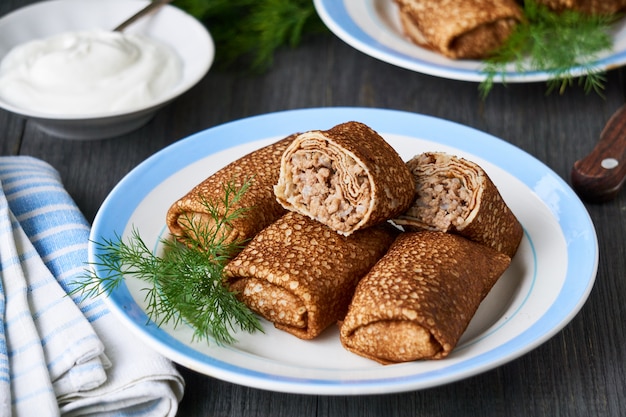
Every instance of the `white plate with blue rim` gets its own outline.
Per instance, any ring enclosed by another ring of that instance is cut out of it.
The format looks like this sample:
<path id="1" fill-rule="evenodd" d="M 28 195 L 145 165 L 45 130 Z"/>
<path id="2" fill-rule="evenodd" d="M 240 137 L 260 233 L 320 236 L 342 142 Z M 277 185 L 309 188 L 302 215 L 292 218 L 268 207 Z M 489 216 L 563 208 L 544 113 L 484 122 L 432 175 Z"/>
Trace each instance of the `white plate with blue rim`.
<path id="1" fill-rule="evenodd" d="M 383 61 L 403 68 L 426 74 L 444 78 L 467 81 L 481 82 L 486 78 L 482 60 L 453 60 L 413 44 L 404 34 L 399 19 L 397 6 L 393 0 L 314 0 L 314 4 L 320 18 L 333 33 L 349 45 L 366 54 Z M 623 19 L 612 27 L 613 49 L 599 55 L 597 61 L 593 64 L 596 69 L 605 71 L 622 66 L 626 61 L 626 21 Z M 543 71 L 518 71 L 512 63 L 506 70 L 503 76 L 494 77 L 494 82 L 534 82 L 545 81 L 550 78 L 550 73 Z M 572 67 L 570 72 L 574 77 L 587 73 L 583 67 Z"/>
<path id="2" fill-rule="evenodd" d="M 406 159 L 425 151 L 441 151 L 464 157 L 481 165 L 499 189 L 503 197 L 524 227 L 524 237 L 511 265 L 482 303 L 455 349 L 446 359 L 432 361 L 419 361 L 384 366 L 346 351 L 339 342 L 338 329 L 333 325 L 314 341 L 304 341 L 274 328 L 270 323 L 262 321 L 264 332 L 234 334 L 238 342 L 222 347 L 211 341 L 194 341 L 192 329 L 184 325 L 156 324 L 147 317 L 143 290 L 148 284 L 130 276 L 106 298 L 109 307 L 123 323 L 151 347 L 177 363 L 198 372 L 237 384 L 281 392 L 328 395 L 351 395 L 398 392 L 422 389 L 456 381 L 494 368 L 521 356 L 548 340 L 573 319 L 585 302 L 593 286 L 598 264 L 598 247 L 596 233 L 585 207 L 569 186 L 553 171 L 532 156 L 504 141 L 480 131 L 448 121 L 408 112 L 369 108 L 314 108 L 271 113 L 231 122 L 202 131 L 171 145 L 150 157 L 125 176 L 105 200 L 94 221 L 90 238 L 89 259 L 98 276 L 106 277 L 108 272 L 95 265 L 104 249 L 93 242 L 121 239 L 127 241 L 135 229 L 149 246 L 158 251 L 160 240 L 166 238 L 165 214 L 171 204 L 212 173 L 245 154 L 295 132 L 328 128 L 346 121 L 360 121 L 375 129 Z"/>

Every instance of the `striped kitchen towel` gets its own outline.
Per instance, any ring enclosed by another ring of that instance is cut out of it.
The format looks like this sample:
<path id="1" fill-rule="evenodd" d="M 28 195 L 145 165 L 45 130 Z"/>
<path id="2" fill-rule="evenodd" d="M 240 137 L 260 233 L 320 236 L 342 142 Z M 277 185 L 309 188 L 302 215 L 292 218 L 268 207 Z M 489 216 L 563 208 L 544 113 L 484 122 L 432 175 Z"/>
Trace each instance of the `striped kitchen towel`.
<path id="1" fill-rule="evenodd" d="M 24 156 L 0 157 L 0 415 L 26 416 L 91 415 L 175 416 L 184 388 L 184 382 L 172 363 L 146 346 L 116 321 L 100 297 L 67 296 L 75 282 L 83 276 L 86 267 L 89 225 L 64 187 L 56 170 L 41 160 Z"/>

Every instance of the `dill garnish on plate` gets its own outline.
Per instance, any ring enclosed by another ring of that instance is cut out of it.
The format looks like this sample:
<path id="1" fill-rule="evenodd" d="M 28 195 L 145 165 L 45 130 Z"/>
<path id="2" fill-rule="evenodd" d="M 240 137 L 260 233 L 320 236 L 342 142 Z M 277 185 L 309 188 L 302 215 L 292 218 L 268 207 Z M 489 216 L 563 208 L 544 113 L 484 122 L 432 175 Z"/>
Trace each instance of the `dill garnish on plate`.
<path id="1" fill-rule="evenodd" d="M 561 93 L 577 79 L 587 93 L 594 91 L 601 95 L 606 80 L 604 70 L 595 65 L 600 53 L 612 50 L 613 42 L 610 32 L 611 26 L 619 16 L 605 15 L 591 15 L 572 10 L 565 10 L 561 12 L 554 12 L 532 0 L 525 0 L 524 5 L 525 20 L 520 23 L 505 43 L 489 58 L 485 60 L 482 71 L 487 77 L 479 86 L 479 91 L 484 99 L 492 89 L 495 77 L 500 77 L 506 82 L 505 74 L 508 66 L 512 64 L 517 72 L 544 71 L 548 73 L 548 93 L 557 91 Z"/>
<path id="2" fill-rule="evenodd" d="M 144 288 L 147 314 L 159 326 L 169 322 L 176 326 L 183 324 L 190 325 L 194 332 L 194 339 L 209 341 L 212 337 L 218 345 L 231 344 L 237 341 L 232 332 L 241 330 L 251 333 L 262 329 L 258 317 L 229 290 L 224 282 L 223 269 L 233 255 L 237 253 L 245 242 L 237 241 L 225 244 L 225 230 L 233 220 L 245 215 L 246 209 L 232 209 L 251 184 L 248 180 L 242 187 L 236 188 L 230 184 L 224 186 L 223 200 L 216 204 L 210 201 L 203 201 L 209 215 L 213 218 L 215 225 L 210 227 L 197 224 L 191 219 L 187 219 L 192 237 L 180 236 L 176 239 L 161 239 L 162 253 L 159 257 L 151 251 L 141 237 L 138 230 L 134 228 L 125 242 L 119 236 L 92 243 L 98 248 L 96 259 L 81 280 L 74 283 L 75 287 L 71 294 L 80 294 L 92 297 L 109 294 L 128 278 L 135 278 L 145 282 L 148 286 Z M 218 206 L 222 208 L 221 212 L 217 210 Z"/>

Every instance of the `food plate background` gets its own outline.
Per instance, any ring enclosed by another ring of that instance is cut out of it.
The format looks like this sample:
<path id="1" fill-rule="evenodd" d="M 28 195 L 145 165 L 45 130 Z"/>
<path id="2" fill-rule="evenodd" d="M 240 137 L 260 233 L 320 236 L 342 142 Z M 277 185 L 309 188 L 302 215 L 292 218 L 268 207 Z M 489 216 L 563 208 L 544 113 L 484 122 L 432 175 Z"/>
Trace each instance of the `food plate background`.
<path id="1" fill-rule="evenodd" d="M 482 62 L 475 60 L 453 60 L 413 44 L 404 36 L 398 17 L 397 7 L 393 0 L 314 0 L 315 7 L 321 19 L 332 32 L 349 45 L 368 55 L 397 66 L 418 72 L 444 78 L 479 82 L 485 79 Z M 626 21 L 622 20 L 615 25 L 612 35 L 614 42 L 613 50 L 602 53 L 594 66 L 599 70 L 610 70 L 626 63 Z M 550 78 L 546 71 L 519 71 L 511 64 L 503 77 L 495 77 L 494 82 L 533 82 L 544 81 Z M 583 68 L 572 68 L 572 76 L 580 75 L 586 72 Z"/>
<path id="2" fill-rule="evenodd" d="M 511 266 L 484 301 L 454 352 L 447 359 L 383 366 L 345 351 L 339 344 L 337 328 L 329 329 L 315 341 L 302 341 L 263 322 L 265 333 L 237 334 L 238 343 L 229 346 L 193 341 L 192 330 L 186 327 L 158 326 L 146 317 L 142 290 L 146 284 L 130 277 L 107 298 L 108 305 L 121 321 L 152 347 L 174 361 L 198 372 L 235 383 L 268 390 L 306 394 L 347 395 L 397 392 L 431 387 L 475 375 L 517 358 L 552 337 L 574 317 L 586 300 L 592 288 L 598 266 L 598 245 L 594 228 L 584 206 L 571 189 L 558 175 L 532 156 L 502 140 L 468 127 L 432 117 L 406 112 L 368 108 L 320 108 L 285 111 L 239 120 L 202 131 L 161 150 L 131 171 L 110 193 L 94 220 L 90 241 L 100 241 L 121 235 L 124 241 L 135 228 L 147 244 L 159 253 L 159 239 L 167 237 L 165 214 L 170 205 L 198 183 L 226 164 L 251 151 L 295 132 L 329 128 L 339 123 L 353 120 L 365 123 L 380 133 L 406 159 L 425 151 L 444 151 L 473 160 L 484 168 L 524 227 L 525 235 Z M 89 253 L 91 263 L 96 261 L 101 248 L 91 242 Z M 106 276 L 106 271 L 95 269 L 100 276 Z"/>

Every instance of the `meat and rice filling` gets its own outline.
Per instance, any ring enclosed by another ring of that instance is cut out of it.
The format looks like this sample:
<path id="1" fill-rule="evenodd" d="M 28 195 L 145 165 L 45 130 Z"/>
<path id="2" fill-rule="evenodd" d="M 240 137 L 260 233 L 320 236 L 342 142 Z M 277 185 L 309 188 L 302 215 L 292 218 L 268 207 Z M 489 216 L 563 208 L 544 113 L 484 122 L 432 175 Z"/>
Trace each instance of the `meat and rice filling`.
<path id="1" fill-rule="evenodd" d="M 506 203 L 495 185 L 484 170 L 477 164 L 455 156 L 440 152 L 428 152 L 416 156 L 407 162 L 407 166 L 415 178 L 416 196 L 410 208 L 403 214 L 393 219 L 395 223 L 410 231 L 421 230 L 428 230 L 457 233 L 470 240 L 486 245 L 510 257 L 514 256 L 523 236 L 523 227 Z"/>
<path id="2" fill-rule="evenodd" d="M 371 192 L 370 182 L 365 169 L 352 159 L 350 163 L 350 172 L 344 173 L 337 169 L 332 158 L 327 153 L 312 151 L 305 152 L 295 152 L 290 161 L 290 171 L 291 179 L 286 190 L 287 200 L 290 204 L 299 207 L 305 206 L 311 216 L 336 230 L 348 230 L 362 219 L 369 207 Z M 346 173 L 351 179 L 343 178 Z"/>
<path id="3" fill-rule="evenodd" d="M 326 131 L 313 130 L 299 134 L 287 148 L 282 156 L 278 181 L 273 188 L 276 199 L 285 209 L 299 213 L 326 225 L 341 235 L 348 236 L 358 230 L 382 223 L 404 212 L 412 203 L 415 192 L 414 179 L 406 164 L 392 146 L 374 130 L 362 123 L 352 121 L 337 125 Z"/>
<path id="4" fill-rule="evenodd" d="M 474 193 L 468 186 L 465 178 L 461 175 L 456 175 L 451 169 L 434 169 L 427 175 L 420 171 L 426 166 L 431 167 L 441 161 L 437 161 L 437 155 L 423 154 L 415 162 L 413 173 L 419 179 L 416 183 L 416 198 L 413 205 L 406 214 L 419 219 L 431 229 L 441 231 L 447 231 L 462 225 L 471 211 L 471 205 L 474 198 Z M 438 157 L 445 157 L 439 154 Z"/>

